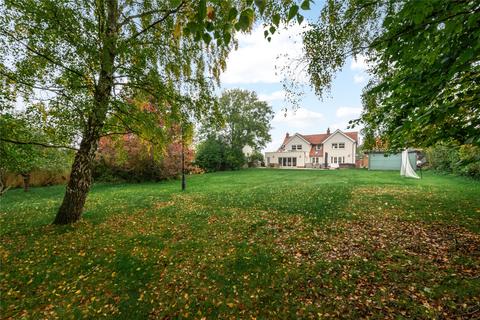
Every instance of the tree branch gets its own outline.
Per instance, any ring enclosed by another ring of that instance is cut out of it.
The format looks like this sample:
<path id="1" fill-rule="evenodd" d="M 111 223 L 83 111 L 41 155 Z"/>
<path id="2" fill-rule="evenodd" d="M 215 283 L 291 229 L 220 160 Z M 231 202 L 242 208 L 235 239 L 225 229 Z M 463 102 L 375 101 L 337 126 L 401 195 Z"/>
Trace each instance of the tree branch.
<path id="1" fill-rule="evenodd" d="M 128 42 L 135 39 L 136 38 L 145 33 L 158 24 L 166 20 L 167 18 L 176 13 L 184 6 L 185 2 L 186 1 L 182 1 L 176 8 L 166 11 L 165 15 L 161 18 L 155 21 L 140 31 L 135 34 L 130 38 L 126 41 Z"/>
<path id="2" fill-rule="evenodd" d="M 55 145 L 38 142 L 29 142 L 13 140 L 4 138 L 0 138 L 0 142 L 1 141 L 14 144 L 25 145 L 35 145 L 44 147 L 49 148 L 63 148 L 78 151 L 78 149 L 70 146 L 60 145 Z"/>
<path id="3" fill-rule="evenodd" d="M 5 30 L 0 31 L 5 35 L 6 35 L 12 38 L 17 42 L 23 46 L 29 51 L 40 57 L 41 57 L 55 65 L 64 69 L 81 77 L 85 79 L 86 78 L 84 74 L 76 70 L 69 67 L 65 66 L 61 63 L 56 61 L 47 55 L 31 47 L 27 44 L 24 43 L 24 42 L 17 38 L 9 32 Z"/>

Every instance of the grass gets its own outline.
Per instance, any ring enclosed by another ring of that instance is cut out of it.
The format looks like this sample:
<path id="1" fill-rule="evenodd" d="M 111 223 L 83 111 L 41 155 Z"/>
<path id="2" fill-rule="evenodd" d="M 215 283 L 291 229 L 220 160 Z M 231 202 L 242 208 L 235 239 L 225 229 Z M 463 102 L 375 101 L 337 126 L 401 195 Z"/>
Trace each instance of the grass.
<path id="1" fill-rule="evenodd" d="M 179 182 L 112 185 L 96 184 L 88 197 L 83 219 L 74 226 L 50 226 L 64 193 L 64 186 L 34 188 L 28 193 L 12 189 L 0 201 L 1 255 L 0 286 L 1 291 L 0 314 L 2 318 L 95 318 L 100 317 L 126 319 L 165 318 L 256 318 L 260 319 L 295 318 L 474 318 L 480 316 L 480 183 L 462 178 L 425 173 L 423 180 L 403 179 L 395 172 L 372 172 L 360 170 L 314 171 L 258 169 L 219 173 L 188 177 L 187 192 L 181 193 Z"/>

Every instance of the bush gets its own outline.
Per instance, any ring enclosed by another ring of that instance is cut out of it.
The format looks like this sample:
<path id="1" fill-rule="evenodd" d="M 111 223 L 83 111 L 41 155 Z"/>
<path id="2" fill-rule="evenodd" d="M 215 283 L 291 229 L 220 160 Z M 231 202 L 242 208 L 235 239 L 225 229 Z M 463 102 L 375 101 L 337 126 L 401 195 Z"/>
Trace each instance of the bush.
<path id="1" fill-rule="evenodd" d="M 263 154 L 258 151 L 254 151 L 248 158 L 247 160 L 248 164 L 248 167 L 255 167 L 259 165 L 264 166 L 264 159 Z"/>
<path id="2" fill-rule="evenodd" d="M 171 142 L 162 150 L 155 150 L 154 146 L 150 143 L 142 140 L 134 135 L 125 135 L 121 139 L 113 140 L 109 137 L 105 137 L 100 140 L 99 149 L 98 149 L 93 172 L 93 176 L 96 181 L 111 182 L 132 182 L 155 181 L 178 178 L 181 174 L 182 144 L 178 141 Z M 200 172 L 199 169 L 193 166 L 192 161 L 194 155 L 192 150 L 186 146 L 184 149 L 185 163 L 185 169 L 186 173 L 193 173 Z"/>
<path id="3" fill-rule="evenodd" d="M 459 145 L 456 143 L 450 142 L 452 143 L 440 143 L 432 147 L 427 150 L 427 156 L 430 167 L 435 170 L 448 173 L 452 173 L 471 177 L 476 179 L 480 179 L 480 147 L 472 145 Z"/>
<path id="4" fill-rule="evenodd" d="M 199 145 L 196 154 L 195 164 L 204 169 L 205 171 L 210 172 L 228 170 L 239 170 L 246 162 L 245 156 L 240 148 L 230 147 L 225 144 L 220 138 L 210 137 Z"/>

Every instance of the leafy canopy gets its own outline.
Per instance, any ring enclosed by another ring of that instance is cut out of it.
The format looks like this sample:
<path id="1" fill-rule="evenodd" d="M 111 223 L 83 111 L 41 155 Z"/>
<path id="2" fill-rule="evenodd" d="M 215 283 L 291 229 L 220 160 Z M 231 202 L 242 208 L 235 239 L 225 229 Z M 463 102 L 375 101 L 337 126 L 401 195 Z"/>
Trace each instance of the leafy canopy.
<path id="1" fill-rule="evenodd" d="M 271 107 L 264 101 L 259 100 L 257 94 L 253 91 L 238 89 L 225 90 L 218 100 L 218 109 L 220 120 L 220 124 L 212 120 L 214 117 L 207 118 L 202 127 L 203 134 L 216 136 L 229 146 L 241 149 L 248 145 L 254 149 L 258 150 L 265 146 L 271 139 L 269 131 L 271 129 L 270 122 L 273 117 L 273 112 Z"/>
<path id="2" fill-rule="evenodd" d="M 198 118 L 212 108 L 212 92 L 219 79 L 220 72 L 225 68 L 227 55 L 236 46 L 235 33 L 248 32 L 255 21 L 261 18 L 275 25 L 301 16 L 298 6 L 293 2 L 269 1 L 221 1 L 153 0 L 141 1 L 119 0 L 100 1 L 70 0 L 5 0 L 0 11 L 0 77 L 2 84 L 0 100 L 13 102 L 19 96 L 23 96 L 26 104 L 41 105 L 53 119 L 65 126 L 70 125 L 68 130 L 73 136 L 84 135 L 91 128 L 99 124 L 101 136 L 115 132 L 134 132 L 161 143 L 168 138 L 168 128 L 171 123 L 177 122 L 187 114 Z M 97 108 L 103 89 L 108 91 L 110 82 L 113 86 L 108 94 L 107 110 Z M 141 104 L 148 98 L 156 107 L 154 112 L 146 112 Z M 309 1 L 305 1 L 301 8 L 307 8 Z M 160 118 L 164 126 L 157 125 Z M 107 114 L 105 125 L 103 112 Z"/>
<path id="3" fill-rule="evenodd" d="M 0 170 L 4 172 L 8 172 L 16 174 L 28 175 L 34 170 L 66 170 L 70 164 L 72 159 L 73 151 L 66 148 L 52 148 L 51 142 L 54 141 L 45 131 L 40 124 L 42 122 L 31 112 L 13 114 L 9 113 L 0 116 L 0 147 Z M 13 134 L 21 141 L 36 141 L 38 144 L 14 143 L 7 142 L 2 138 Z"/>
<path id="4" fill-rule="evenodd" d="M 478 107 L 480 100 L 480 4 L 476 1 L 458 1 L 440 0 L 424 1 L 406 0 L 402 1 L 392 0 L 381 1 L 359 0 L 329 0 L 323 9 L 319 21 L 304 36 L 305 55 L 311 82 L 321 97 L 329 88 L 335 73 L 342 68 L 348 57 L 362 54 L 368 58 L 372 78 L 364 90 L 363 97 L 364 110 L 361 118 L 353 122 L 354 126 L 362 123 L 368 141 L 375 143 L 375 137 L 381 137 L 391 149 L 399 149 L 408 146 L 429 146 L 439 141 L 453 139 L 461 143 L 471 143 L 480 145 L 480 113 Z"/>

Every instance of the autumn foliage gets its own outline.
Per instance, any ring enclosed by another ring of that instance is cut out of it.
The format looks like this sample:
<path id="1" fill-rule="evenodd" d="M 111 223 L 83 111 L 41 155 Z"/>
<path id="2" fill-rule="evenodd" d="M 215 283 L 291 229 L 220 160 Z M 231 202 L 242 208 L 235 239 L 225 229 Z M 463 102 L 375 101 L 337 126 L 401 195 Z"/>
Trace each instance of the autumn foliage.
<path id="1" fill-rule="evenodd" d="M 137 181 L 160 180 L 176 178 L 181 174 L 182 143 L 181 139 L 175 139 L 165 146 L 159 146 L 144 140 L 134 134 L 126 134 L 119 137 L 105 137 L 101 138 L 96 156 L 94 178 L 101 181 Z M 198 169 L 191 164 L 195 153 L 188 145 L 184 145 L 185 169 L 187 173 L 199 173 Z"/>

